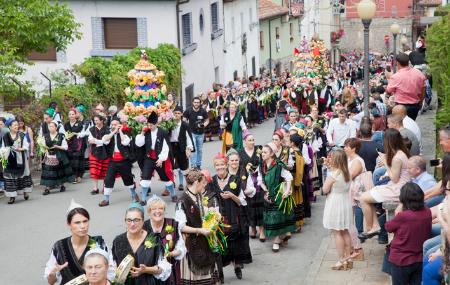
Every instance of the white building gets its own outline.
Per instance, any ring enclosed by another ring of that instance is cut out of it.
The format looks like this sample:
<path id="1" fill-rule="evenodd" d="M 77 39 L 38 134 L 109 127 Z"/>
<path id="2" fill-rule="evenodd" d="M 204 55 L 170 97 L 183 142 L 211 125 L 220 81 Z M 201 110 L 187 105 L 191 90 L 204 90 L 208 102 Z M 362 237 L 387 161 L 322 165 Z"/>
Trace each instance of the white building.
<path id="1" fill-rule="evenodd" d="M 77 64 L 91 56 L 111 57 L 119 53 L 128 53 L 130 49 L 137 47 L 156 47 L 161 43 L 170 43 L 180 48 L 182 69 L 182 101 L 184 106 L 189 105 L 193 97 L 211 88 L 213 82 L 222 83 L 232 79 L 235 74 L 241 77 L 258 73 L 259 67 L 257 0 L 192 0 L 188 1 L 166 0 L 117 1 L 111 0 L 70 0 L 66 2 L 72 10 L 76 20 L 81 26 L 82 38 L 69 45 L 65 51 L 57 52 L 51 49 L 45 54 L 33 54 L 29 57 L 36 63 L 27 69 L 21 80 L 31 81 L 37 90 L 48 89 L 48 82 L 41 73 L 48 76 L 53 71 L 70 69 L 73 64 Z M 241 47 L 246 38 L 246 53 Z M 223 2 L 226 2 L 225 11 Z"/>
<path id="2" fill-rule="evenodd" d="M 83 34 L 80 40 L 75 40 L 65 51 L 57 52 L 53 49 L 44 54 L 32 54 L 31 58 L 36 63 L 28 67 L 26 72 L 21 79 L 33 82 L 36 89 L 40 90 L 48 88 L 48 82 L 40 73 L 48 75 L 54 70 L 70 69 L 73 64 L 81 63 L 86 58 L 93 56 L 99 56 L 110 57 L 118 53 L 126 53 L 135 46 L 156 48 L 159 43 L 169 43 L 177 45 L 176 1 L 83 1 L 71 0 L 66 3 L 72 10 L 76 21 L 81 24 L 80 32 Z"/>
<path id="3" fill-rule="evenodd" d="M 225 33 L 223 47 L 225 63 L 225 70 L 220 82 L 225 82 L 233 80 L 237 77 L 241 78 L 246 78 L 252 75 L 257 75 L 259 72 L 259 31 L 258 8 L 258 0 L 229 0 L 224 2 L 224 19 Z"/>

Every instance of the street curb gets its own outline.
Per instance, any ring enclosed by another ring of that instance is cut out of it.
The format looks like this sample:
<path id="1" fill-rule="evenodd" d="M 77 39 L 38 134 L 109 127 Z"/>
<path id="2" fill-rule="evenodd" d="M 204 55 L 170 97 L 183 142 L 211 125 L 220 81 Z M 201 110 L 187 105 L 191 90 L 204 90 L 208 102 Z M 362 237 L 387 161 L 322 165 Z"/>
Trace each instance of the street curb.
<path id="1" fill-rule="evenodd" d="M 305 285 L 314 285 L 314 282 L 319 270 L 322 263 L 324 257 L 327 251 L 330 241 L 330 237 L 327 237 L 323 238 L 319 248 L 315 255 L 313 259 L 313 263 L 311 265 L 307 275 L 303 283 Z"/>

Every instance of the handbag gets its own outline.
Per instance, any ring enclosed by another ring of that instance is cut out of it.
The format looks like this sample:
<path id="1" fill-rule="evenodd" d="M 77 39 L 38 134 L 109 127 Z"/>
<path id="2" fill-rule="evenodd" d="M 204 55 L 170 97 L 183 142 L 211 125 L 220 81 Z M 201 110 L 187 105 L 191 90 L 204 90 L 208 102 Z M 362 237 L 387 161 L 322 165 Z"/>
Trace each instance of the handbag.
<path id="1" fill-rule="evenodd" d="M 60 163 L 59 162 L 57 158 L 56 154 L 47 154 L 44 159 L 44 164 L 50 166 L 56 166 Z"/>

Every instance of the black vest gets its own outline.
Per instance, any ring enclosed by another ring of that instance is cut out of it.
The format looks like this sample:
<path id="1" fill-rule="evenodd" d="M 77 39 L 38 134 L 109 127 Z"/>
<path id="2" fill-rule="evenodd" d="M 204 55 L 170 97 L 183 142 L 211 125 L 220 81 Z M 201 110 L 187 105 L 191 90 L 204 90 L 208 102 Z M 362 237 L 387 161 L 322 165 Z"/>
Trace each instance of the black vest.
<path id="1" fill-rule="evenodd" d="M 131 140 L 129 145 L 127 146 L 122 145 L 121 141 L 121 137 L 119 133 L 116 133 L 111 139 L 111 140 L 107 147 L 108 153 L 108 157 L 110 157 L 112 158 L 114 154 L 115 144 L 115 138 L 113 137 L 117 137 L 117 145 L 118 149 L 122 155 L 124 159 L 130 159 L 130 150 L 131 142 L 133 139 L 130 134 L 125 134 L 129 136 Z"/>
<path id="2" fill-rule="evenodd" d="M 104 160 L 104 159 L 108 158 L 108 156 L 107 149 L 105 145 L 100 146 L 96 146 L 94 143 L 92 146 L 91 144 L 92 153 L 94 157 L 100 160 Z M 99 130 L 98 128 L 94 126 L 89 129 L 89 130 L 91 134 L 95 139 L 100 140 L 104 137 L 103 136 L 110 133 L 106 126 Z"/>
<path id="3" fill-rule="evenodd" d="M 157 157 L 161 152 L 163 147 L 164 139 L 169 147 L 169 145 L 170 145 L 168 137 L 168 133 L 162 129 L 158 127 L 157 135 L 156 136 L 156 141 L 154 149 Z M 145 133 L 145 154 L 147 158 L 151 150 L 152 142 L 155 138 L 151 138 L 150 136 L 151 132 L 149 129 L 149 131 Z"/>

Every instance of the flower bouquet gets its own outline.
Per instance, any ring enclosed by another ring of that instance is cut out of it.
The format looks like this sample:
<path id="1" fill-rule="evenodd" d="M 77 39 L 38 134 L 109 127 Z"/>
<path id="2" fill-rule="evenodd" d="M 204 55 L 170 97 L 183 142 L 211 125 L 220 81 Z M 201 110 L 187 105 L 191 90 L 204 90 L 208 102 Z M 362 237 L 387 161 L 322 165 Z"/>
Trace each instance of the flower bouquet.
<path id="1" fill-rule="evenodd" d="M 4 171 L 8 164 L 8 160 L 10 153 L 10 147 L 4 147 L 0 148 L 0 157 L 2 168 Z"/>
<path id="2" fill-rule="evenodd" d="M 275 198 L 275 202 L 278 206 L 278 209 L 284 213 L 284 214 L 289 215 L 293 213 L 295 205 L 295 201 L 292 195 L 292 194 L 284 198 L 283 199 L 283 194 L 287 191 L 285 182 L 284 182 L 280 184 L 278 191 Z"/>
<path id="3" fill-rule="evenodd" d="M 37 153 L 38 157 L 42 157 L 46 154 L 47 154 L 49 149 L 46 144 L 45 142 L 45 138 L 39 135 L 36 141 L 37 145 Z"/>
<path id="4" fill-rule="evenodd" d="M 223 255 L 227 249 L 227 243 L 225 235 L 223 231 L 223 228 L 228 226 L 223 223 L 223 219 L 220 213 L 214 208 L 208 208 L 203 218 L 202 227 L 210 230 L 211 234 L 206 237 L 208 244 L 210 248 L 214 253 L 218 253 Z M 203 205 L 208 204 L 208 200 L 205 196 L 202 202 Z"/>

